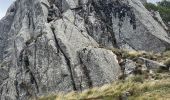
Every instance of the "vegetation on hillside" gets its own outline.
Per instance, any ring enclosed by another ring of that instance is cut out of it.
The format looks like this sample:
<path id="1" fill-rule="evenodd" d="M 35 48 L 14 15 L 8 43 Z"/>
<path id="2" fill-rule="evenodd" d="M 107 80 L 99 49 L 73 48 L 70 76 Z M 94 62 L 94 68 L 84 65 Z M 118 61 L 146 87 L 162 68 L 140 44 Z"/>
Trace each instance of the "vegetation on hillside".
<path id="1" fill-rule="evenodd" d="M 149 11 L 153 10 L 154 11 L 159 11 L 160 14 L 165 23 L 168 22 L 170 22 L 170 1 L 165 0 L 161 0 L 163 1 L 157 3 L 157 5 L 155 4 L 149 3 L 145 4 L 145 6 Z"/>
<path id="2" fill-rule="evenodd" d="M 96 87 L 92 89 L 86 90 L 81 93 L 76 92 L 72 92 L 67 94 L 62 93 L 55 95 L 57 94 L 53 94 L 49 96 L 44 97 L 40 97 L 39 100 L 122 100 L 123 98 L 127 98 L 130 100 L 169 100 L 170 96 L 170 81 L 169 74 L 164 75 L 166 76 L 159 76 L 160 78 L 156 80 L 144 80 L 143 76 L 136 76 L 124 81 L 115 82 L 111 84 L 107 84 L 101 87 Z"/>

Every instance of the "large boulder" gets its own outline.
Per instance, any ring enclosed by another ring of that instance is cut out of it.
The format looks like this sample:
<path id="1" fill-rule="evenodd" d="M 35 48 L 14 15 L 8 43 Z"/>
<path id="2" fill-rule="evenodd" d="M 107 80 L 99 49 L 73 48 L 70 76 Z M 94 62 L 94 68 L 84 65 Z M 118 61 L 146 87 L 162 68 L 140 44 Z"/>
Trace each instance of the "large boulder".
<path id="1" fill-rule="evenodd" d="M 117 58 L 115 54 L 111 51 L 99 48 L 94 48 L 88 47 L 90 48 L 85 48 L 81 51 L 80 51 L 79 55 L 82 69 L 84 70 L 83 74 L 89 76 L 81 79 L 87 80 L 89 85 L 94 86 L 99 86 L 105 83 L 111 83 L 113 79 L 114 80 L 117 80 L 119 76 L 121 73 L 120 67 L 116 58 Z M 87 78 L 89 79 L 86 79 Z"/>
<path id="2" fill-rule="evenodd" d="M 74 16 L 75 14 L 71 9 L 67 9 L 62 12 L 62 18 L 57 18 L 49 23 L 47 20 L 48 16 L 48 12 L 51 2 L 49 3 L 45 0 L 42 1 L 38 0 L 31 1 L 29 0 L 23 0 L 21 1 L 17 0 L 9 9 L 6 16 L 1 21 L 0 28 L 3 30 L 0 32 L 1 40 L 2 41 L 0 46 L 1 54 L 0 56 L 1 66 L 4 70 L 0 70 L 0 91 L 1 89 L 0 96 L 1 100 L 26 100 L 31 97 L 35 97 L 38 95 L 42 95 L 53 92 L 60 92 L 62 91 L 67 92 L 75 90 L 79 91 L 80 90 L 95 86 L 99 86 L 117 80 L 118 74 L 121 71 L 115 56 L 111 51 L 104 49 L 98 49 L 99 45 L 92 37 L 88 35 L 87 31 L 84 25 L 84 19 L 78 15 Z M 92 55 L 85 58 L 81 58 L 80 53 L 83 49 L 88 47 L 93 47 L 88 49 L 94 51 Z M 82 64 L 82 60 L 84 62 L 88 70 L 90 70 L 90 74 L 89 76 L 86 74 Z M 96 76 L 98 70 L 102 70 L 103 76 L 101 77 Z M 83 59 L 91 59 L 94 61 L 90 63 L 92 64 L 87 64 Z M 97 58 L 103 58 L 95 62 Z M 92 81 L 92 84 L 91 84 L 87 81 Z M 79 25 L 75 25 L 76 22 Z M 96 52 L 98 56 L 94 54 Z M 100 79 L 102 81 L 99 83 Z M 93 67 L 93 70 L 90 68 Z M 90 66 L 94 64 L 94 66 Z"/>

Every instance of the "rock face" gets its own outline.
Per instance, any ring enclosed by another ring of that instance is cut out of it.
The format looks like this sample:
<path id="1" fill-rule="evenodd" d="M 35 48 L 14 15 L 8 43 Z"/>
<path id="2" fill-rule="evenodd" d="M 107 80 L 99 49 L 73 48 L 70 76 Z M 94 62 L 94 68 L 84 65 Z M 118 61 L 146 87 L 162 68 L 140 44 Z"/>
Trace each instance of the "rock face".
<path id="1" fill-rule="evenodd" d="M 113 28 L 115 35 L 116 40 L 118 47 L 123 48 L 127 48 L 138 50 L 155 51 L 157 52 L 165 50 L 165 48 L 169 48 L 166 46 L 169 46 L 169 38 L 165 30 L 153 19 L 149 13 L 144 7 L 138 0 L 129 0 L 130 9 L 128 12 L 127 10 L 120 12 L 126 17 L 121 16 L 120 18 L 123 18 L 120 20 L 118 19 L 113 17 L 112 21 L 113 23 Z M 127 9 L 128 9 L 128 7 L 124 7 Z M 132 13 L 129 13 L 130 12 Z M 128 15 L 130 16 L 127 16 Z"/>
<path id="2" fill-rule="evenodd" d="M 147 0 L 140 0 L 143 4 L 147 3 Z"/>
<path id="3" fill-rule="evenodd" d="M 158 21 L 159 24 L 162 25 L 163 28 L 168 31 L 168 27 L 166 25 L 163 21 L 159 12 L 157 11 L 152 11 L 150 12 L 153 17 L 156 21 Z"/>
<path id="4" fill-rule="evenodd" d="M 141 57 L 140 56 L 138 60 L 142 65 L 143 63 L 144 68 L 145 66 L 147 70 L 153 70 L 164 69 L 168 69 L 168 67 L 167 66 L 156 61 L 151 60 Z"/>
<path id="5" fill-rule="evenodd" d="M 111 80 L 117 80 L 118 77 L 117 76 L 121 74 L 120 67 L 116 67 L 114 66 L 118 66 L 118 61 L 116 59 L 116 55 L 112 54 L 114 53 L 108 50 L 104 50 L 99 48 L 84 48 L 79 54 L 80 59 L 82 68 L 82 71 L 83 69 L 86 76 L 85 78 L 90 78 L 88 79 L 84 79 L 85 80 L 90 81 L 86 83 L 90 84 L 87 86 L 99 86 L 105 83 L 109 83 L 113 81 Z M 83 76 L 82 78 L 83 80 Z"/>
<path id="6" fill-rule="evenodd" d="M 127 59 L 126 58 L 122 65 L 121 67 L 122 67 L 124 73 L 123 74 L 127 76 L 133 75 L 137 68 L 136 63 L 134 61 Z"/>
<path id="7" fill-rule="evenodd" d="M 170 44 L 170 40 L 166 32 L 152 17 L 139 0 L 16 0 L 8 10 L 6 15 L 0 22 L 0 61 L 1 65 L 0 72 L 0 96 L 1 100 L 26 100 L 30 97 L 35 97 L 38 95 L 42 95 L 53 92 L 65 91 L 80 90 L 95 86 L 99 86 L 116 80 L 121 72 L 116 56 L 110 51 L 105 49 L 99 48 L 101 46 L 110 48 L 115 47 L 127 49 L 152 51 L 159 52 L 163 51 L 168 48 Z"/>

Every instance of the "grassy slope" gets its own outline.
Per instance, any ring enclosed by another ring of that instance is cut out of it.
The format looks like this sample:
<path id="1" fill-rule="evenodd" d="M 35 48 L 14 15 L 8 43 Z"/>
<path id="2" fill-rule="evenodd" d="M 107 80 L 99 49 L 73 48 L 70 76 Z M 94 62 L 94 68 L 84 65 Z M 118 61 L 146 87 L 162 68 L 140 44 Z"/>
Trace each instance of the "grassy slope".
<path id="1" fill-rule="evenodd" d="M 145 80 L 145 81 L 141 83 L 140 80 L 138 83 L 139 77 L 134 77 L 126 81 L 122 81 L 116 82 L 112 84 L 108 84 L 101 87 L 97 87 L 92 89 L 86 90 L 81 93 L 72 92 L 67 94 L 61 94 L 61 93 L 57 95 L 51 95 L 46 97 L 42 97 L 38 100 L 119 100 L 122 94 L 126 92 L 130 93 L 129 94 L 129 100 L 169 100 L 170 98 L 170 78 L 168 78 L 169 76 L 168 77 L 158 80 L 151 80 L 153 81 Z"/>
<path id="2" fill-rule="evenodd" d="M 62 93 L 56 94 L 52 94 L 48 96 L 40 97 L 39 100 L 120 100 L 121 97 L 124 93 L 128 92 L 129 97 L 128 95 L 129 100 L 170 100 L 170 72 L 164 72 L 160 73 L 157 73 L 151 76 L 153 78 L 146 78 L 148 74 L 139 75 L 135 76 L 123 81 L 122 80 L 115 82 L 114 83 L 105 85 L 101 87 L 97 87 L 87 90 L 86 90 L 81 93 L 76 92 L 72 92 L 67 94 Z M 164 63 L 169 66 L 170 64 L 170 59 L 169 61 L 170 55 L 170 51 L 161 54 L 157 54 L 142 52 L 130 52 L 122 50 L 115 49 L 111 50 L 119 57 L 122 59 L 131 59 L 135 61 L 135 59 L 139 57 L 143 57 L 154 60 Z M 155 80 L 150 80 L 153 79 Z"/>

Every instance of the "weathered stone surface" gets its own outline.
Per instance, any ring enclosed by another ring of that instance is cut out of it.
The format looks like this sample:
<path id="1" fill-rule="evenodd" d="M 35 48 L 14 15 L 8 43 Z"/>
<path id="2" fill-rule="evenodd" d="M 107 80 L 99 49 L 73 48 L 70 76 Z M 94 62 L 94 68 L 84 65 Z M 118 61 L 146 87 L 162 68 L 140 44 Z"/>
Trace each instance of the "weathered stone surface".
<path id="1" fill-rule="evenodd" d="M 141 57 L 139 57 L 138 60 L 140 63 L 144 64 L 144 65 L 147 69 L 148 70 L 153 70 L 157 69 L 166 68 L 167 66 L 156 61 L 151 60 Z"/>
<path id="2" fill-rule="evenodd" d="M 125 76 L 126 74 L 126 76 L 134 74 L 134 72 L 135 72 L 137 67 L 135 62 L 131 60 L 127 59 L 126 59 L 122 62 L 122 66 L 121 66 L 123 70 Z"/>
<path id="3" fill-rule="evenodd" d="M 147 0 L 140 0 L 143 4 L 147 3 Z"/>
<path id="4" fill-rule="evenodd" d="M 169 37 L 166 32 L 157 21 L 155 21 L 151 14 L 147 11 L 139 0 L 122 0 L 120 1 L 116 0 L 110 1 L 112 0 L 104 1 L 99 0 L 95 1 L 84 1 L 84 2 L 80 0 L 79 2 L 70 0 L 66 0 L 67 4 L 71 10 L 75 15 L 74 14 L 75 20 L 75 26 L 79 26 L 77 22 L 81 17 L 84 21 L 84 25 L 89 35 L 95 39 L 100 45 L 108 47 L 116 47 L 129 49 L 142 50 L 159 52 L 164 50 L 169 47 L 169 43 L 170 43 Z M 55 5 L 60 5 L 65 4 L 65 1 L 64 1 L 57 4 Z M 65 12 L 66 10 L 60 9 Z M 79 16 L 77 19 L 77 15 Z"/>
<path id="5" fill-rule="evenodd" d="M 118 7 L 122 6 L 124 7 L 125 10 L 122 10 L 121 18 L 120 20 L 117 18 L 112 17 L 113 27 L 113 28 L 117 42 L 117 45 L 121 48 L 131 48 L 137 50 L 156 51 L 154 52 L 164 51 L 167 46 L 169 46 L 170 41 L 168 35 L 164 29 L 160 26 L 158 22 L 155 21 L 139 0 L 129 0 L 129 5 L 128 5 L 125 3 L 120 3 L 120 6 Z M 126 1 L 124 0 L 121 2 Z M 122 5 L 127 5 L 125 6 Z"/>
<path id="6" fill-rule="evenodd" d="M 163 21 L 161 17 L 159 12 L 157 11 L 150 11 L 151 14 L 156 21 L 158 21 L 159 24 L 167 31 L 168 31 L 168 27 L 166 25 Z"/>
<path id="7" fill-rule="evenodd" d="M 0 64 L 3 70 L 1 73 L 3 76 L 0 82 L 0 100 L 26 100 L 30 97 L 53 92 L 79 90 L 85 89 L 93 86 L 97 86 L 117 80 L 120 70 L 116 57 L 111 51 L 99 48 L 99 46 L 108 47 L 128 48 L 128 49 L 152 51 L 159 52 L 163 51 L 170 45 L 170 40 L 165 30 L 152 17 L 139 0 L 16 0 L 9 9 L 5 17 L 0 22 Z"/>
<path id="8" fill-rule="evenodd" d="M 121 73 L 120 67 L 116 58 L 116 55 L 112 52 L 108 50 L 97 48 L 93 48 L 89 47 L 91 48 L 85 48 L 81 51 L 80 51 L 79 55 L 81 64 L 81 67 L 85 76 L 86 76 L 85 79 L 83 78 L 81 79 L 85 80 L 89 81 L 87 82 L 89 86 L 99 86 L 105 83 L 109 83 L 113 81 L 111 80 L 117 80 L 119 76 Z M 88 78 L 90 79 L 87 79 Z"/>

